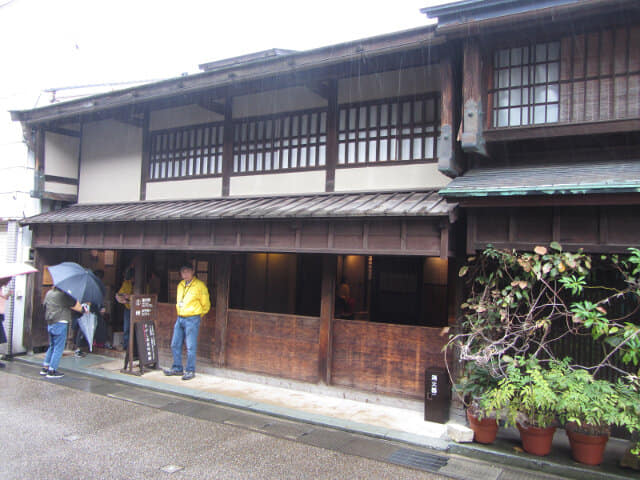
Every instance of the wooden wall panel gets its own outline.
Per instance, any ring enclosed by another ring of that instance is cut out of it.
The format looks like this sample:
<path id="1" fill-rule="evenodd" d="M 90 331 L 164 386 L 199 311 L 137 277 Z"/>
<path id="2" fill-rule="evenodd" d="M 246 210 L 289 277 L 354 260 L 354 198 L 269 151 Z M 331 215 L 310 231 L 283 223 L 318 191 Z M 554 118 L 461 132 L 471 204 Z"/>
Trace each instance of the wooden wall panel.
<path id="1" fill-rule="evenodd" d="M 164 244 L 164 224 L 161 222 L 145 222 L 144 225 L 144 238 L 145 246 L 160 246 Z"/>
<path id="2" fill-rule="evenodd" d="M 244 223 L 240 224 L 241 240 L 242 246 L 251 246 L 264 247 L 265 243 L 265 222 L 252 222 L 250 223 Z"/>
<path id="3" fill-rule="evenodd" d="M 209 222 L 198 221 L 190 222 L 190 246 L 206 246 L 211 243 L 210 224 Z"/>
<path id="4" fill-rule="evenodd" d="M 144 223 L 131 223 L 127 228 L 123 230 L 123 245 L 128 246 L 134 247 L 140 245 L 144 235 Z"/>
<path id="5" fill-rule="evenodd" d="M 516 208 L 501 208 L 473 209 L 469 210 L 467 253 L 471 254 L 491 244 L 499 248 L 515 248 L 523 250 L 531 250 L 534 246 L 547 243 L 552 240 L 557 241 L 567 250 L 583 249 L 587 252 L 602 253 L 618 252 L 626 254 L 628 246 L 640 246 L 640 220 L 637 214 L 639 207 L 628 205 L 607 207 L 587 206 L 578 207 Z M 552 234 L 548 241 L 543 239 L 535 229 L 536 224 L 539 230 L 545 232 L 550 230 Z M 518 226 L 528 224 L 530 228 L 527 234 Z M 544 215 L 540 215 L 541 210 L 546 211 Z"/>
<path id="6" fill-rule="evenodd" d="M 449 338 L 440 328 L 419 327 L 337 319 L 333 323 L 332 384 L 384 394 L 405 396 L 420 399 L 424 397 L 424 375 L 426 367 L 435 367 L 444 368 L 444 356 L 442 348 Z"/>
<path id="7" fill-rule="evenodd" d="M 70 224 L 68 230 L 68 240 L 70 245 L 82 246 L 85 240 L 84 229 L 84 224 Z"/>
<path id="8" fill-rule="evenodd" d="M 318 356 L 319 352 L 319 318 L 290 315 L 283 315 L 230 309 L 227 330 L 226 364 L 229 368 L 283 377 L 306 382 L 318 382 L 319 378 Z"/>
<path id="9" fill-rule="evenodd" d="M 86 240 L 88 244 L 93 245 L 101 245 L 103 242 L 104 226 L 101 224 L 86 224 Z"/>
<path id="10" fill-rule="evenodd" d="M 155 321 L 157 333 L 157 342 L 159 351 L 164 355 L 171 356 L 171 342 L 175 323 L 177 315 L 175 304 L 163 303 L 158 303 Z M 202 360 L 209 364 L 212 362 L 215 326 L 215 312 L 213 307 L 210 312 L 202 318 L 199 331 L 198 340 L 197 355 L 198 361 Z M 186 362 L 186 350 L 183 346 L 183 363 Z"/>

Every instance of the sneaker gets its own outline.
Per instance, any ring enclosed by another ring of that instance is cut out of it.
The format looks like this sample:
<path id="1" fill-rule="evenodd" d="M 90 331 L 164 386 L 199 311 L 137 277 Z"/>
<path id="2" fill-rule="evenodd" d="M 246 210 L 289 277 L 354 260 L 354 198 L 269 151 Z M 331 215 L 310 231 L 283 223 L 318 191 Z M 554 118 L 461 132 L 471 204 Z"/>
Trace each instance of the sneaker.
<path id="1" fill-rule="evenodd" d="M 190 380 L 194 378 L 195 376 L 195 372 L 190 371 L 186 371 L 182 377 L 182 380 Z"/>
<path id="2" fill-rule="evenodd" d="M 42 368 L 39 373 L 42 377 L 43 376 L 47 375 L 49 370 L 48 367 L 42 367 Z"/>
<path id="3" fill-rule="evenodd" d="M 172 369 L 164 369 L 163 371 L 164 375 L 169 376 L 182 376 L 183 374 L 183 372 L 178 370 Z"/>
<path id="4" fill-rule="evenodd" d="M 86 353 L 85 353 L 78 349 L 74 353 L 74 357 L 78 358 L 82 358 L 86 356 Z"/>
<path id="5" fill-rule="evenodd" d="M 64 373 L 54 370 L 49 370 L 46 376 L 46 378 L 54 378 L 54 379 L 58 378 L 62 378 L 64 375 Z"/>

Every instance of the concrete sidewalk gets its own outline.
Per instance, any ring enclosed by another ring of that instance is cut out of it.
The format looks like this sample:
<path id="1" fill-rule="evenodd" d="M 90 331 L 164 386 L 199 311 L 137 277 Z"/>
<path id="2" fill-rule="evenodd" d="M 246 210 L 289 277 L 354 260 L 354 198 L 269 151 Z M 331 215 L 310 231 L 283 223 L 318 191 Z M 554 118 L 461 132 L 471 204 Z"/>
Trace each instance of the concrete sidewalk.
<path id="1" fill-rule="evenodd" d="M 195 379 L 185 382 L 179 377 L 166 377 L 158 370 L 150 371 L 142 376 L 129 375 L 120 372 L 123 362 L 121 358 L 90 354 L 83 358 L 75 358 L 70 351 L 65 353 L 60 365 L 61 370 L 73 371 L 161 392 L 169 392 L 190 398 L 212 402 L 257 413 L 321 426 L 450 453 L 500 465 L 568 478 L 591 479 L 609 478 L 614 479 L 640 478 L 640 472 L 620 468 L 617 463 L 629 445 L 628 441 L 613 439 L 609 441 L 603 465 L 596 467 L 590 467 L 574 462 L 571 458 L 565 432 L 559 429 L 554 438 L 554 449 L 548 457 L 538 457 L 525 453 L 521 450 L 517 431 L 510 429 L 501 429 L 499 437 L 495 444 L 487 446 L 471 443 L 455 443 L 448 438 L 445 425 L 424 421 L 422 412 L 415 409 L 416 404 L 410 402 L 403 408 L 337 397 L 339 390 L 332 391 L 332 395 L 302 391 L 206 373 L 198 373 Z M 15 357 L 22 362 L 41 364 L 44 354 Z"/>

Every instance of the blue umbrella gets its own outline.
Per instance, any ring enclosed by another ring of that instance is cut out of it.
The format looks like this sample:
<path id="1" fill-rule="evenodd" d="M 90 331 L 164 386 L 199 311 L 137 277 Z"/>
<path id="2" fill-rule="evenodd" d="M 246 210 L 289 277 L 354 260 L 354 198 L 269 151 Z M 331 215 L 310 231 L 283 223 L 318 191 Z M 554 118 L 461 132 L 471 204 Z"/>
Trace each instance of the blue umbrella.
<path id="1" fill-rule="evenodd" d="M 73 262 L 64 262 L 57 265 L 47 267 L 54 283 L 56 287 L 82 303 L 91 303 L 97 305 L 102 305 L 105 292 L 105 288 L 101 280 L 89 270 Z"/>

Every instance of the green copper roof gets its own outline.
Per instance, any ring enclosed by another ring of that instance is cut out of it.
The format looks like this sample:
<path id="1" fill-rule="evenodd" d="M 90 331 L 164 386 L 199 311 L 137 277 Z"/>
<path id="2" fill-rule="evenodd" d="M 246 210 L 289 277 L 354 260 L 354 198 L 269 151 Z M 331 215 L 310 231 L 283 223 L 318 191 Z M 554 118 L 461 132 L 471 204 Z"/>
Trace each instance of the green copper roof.
<path id="1" fill-rule="evenodd" d="M 468 171 L 462 176 L 451 181 L 448 186 L 438 192 L 443 196 L 452 198 L 502 196 L 549 195 L 576 195 L 594 193 L 615 193 L 640 192 L 640 160 L 619 160 L 612 161 L 527 165 L 522 166 L 477 168 Z"/>

